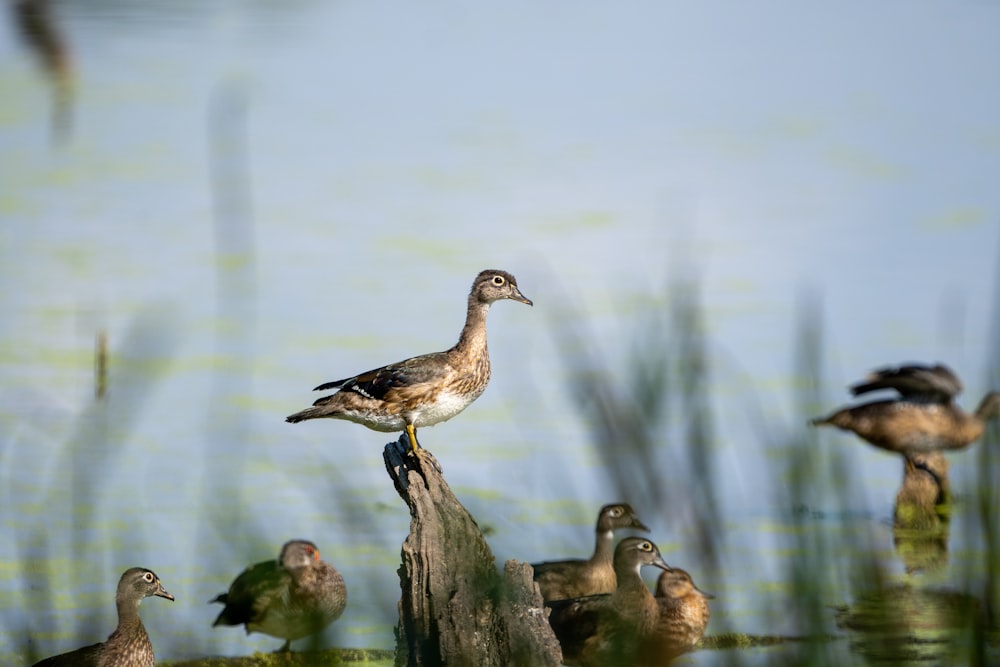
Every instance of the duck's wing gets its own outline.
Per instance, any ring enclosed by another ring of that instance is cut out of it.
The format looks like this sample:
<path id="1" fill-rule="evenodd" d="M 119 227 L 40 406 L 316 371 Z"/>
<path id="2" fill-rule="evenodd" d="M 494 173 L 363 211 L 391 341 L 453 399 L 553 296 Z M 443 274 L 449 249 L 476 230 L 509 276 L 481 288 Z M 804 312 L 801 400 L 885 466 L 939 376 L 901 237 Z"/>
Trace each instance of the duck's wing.
<path id="1" fill-rule="evenodd" d="M 352 377 L 319 385 L 314 390 L 318 391 L 338 388 L 342 391 L 354 392 L 365 398 L 383 400 L 392 390 L 408 386 L 432 382 L 449 372 L 450 365 L 442 362 L 447 360 L 447 353 L 439 352 L 416 357 L 368 371 Z M 322 405 L 327 396 L 316 401 L 313 405 Z"/>
<path id="2" fill-rule="evenodd" d="M 582 651 L 587 640 L 596 636 L 600 631 L 603 618 L 611 613 L 610 594 L 602 594 L 577 598 L 547 602 L 545 604 L 550 611 L 549 622 L 562 648 L 565 660 L 570 660 Z"/>
<path id="3" fill-rule="evenodd" d="M 97 667 L 103 653 L 104 643 L 98 643 L 92 645 L 80 648 L 73 651 L 50 657 L 36 663 L 31 667 Z"/>
<path id="4" fill-rule="evenodd" d="M 565 576 L 574 576 L 587 562 L 583 560 L 571 559 L 570 560 L 550 561 L 531 564 L 534 571 L 534 578 L 536 581 L 542 578 L 548 577 Z"/>
<path id="5" fill-rule="evenodd" d="M 293 577 L 274 559 L 256 564 L 243 571 L 232 583 L 227 593 L 221 594 L 211 601 L 226 605 L 212 625 L 237 625 L 255 622 L 261 619 L 273 600 L 287 593 Z"/>
<path id="6" fill-rule="evenodd" d="M 581 560 L 564 560 L 562 561 L 552 561 L 532 564 L 534 571 L 534 579 L 538 584 L 543 597 L 546 601 L 564 599 L 579 596 L 579 583 L 588 562 Z"/>
<path id="7" fill-rule="evenodd" d="M 852 386 L 850 390 L 854 396 L 882 389 L 893 389 L 906 398 L 927 400 L 937 402 L 949 402 L 963 390 L 961 381 L 950 368 L 942 364 L 931 366 L 913 364 L 896 367 L 887 367 L 870 372 L 863 381 Z"/>

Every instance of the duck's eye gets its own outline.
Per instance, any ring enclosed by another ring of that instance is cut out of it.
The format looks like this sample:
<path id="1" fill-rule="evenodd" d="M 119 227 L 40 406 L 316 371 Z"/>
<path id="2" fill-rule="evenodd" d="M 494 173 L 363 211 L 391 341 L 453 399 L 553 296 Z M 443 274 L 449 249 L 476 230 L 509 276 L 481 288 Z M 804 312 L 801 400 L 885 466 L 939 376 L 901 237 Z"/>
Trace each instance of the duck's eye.
<path id="1" fill-rule="evenodd" d="M 144 580 L 148 583 L 152 583 L 154 579 L 154 575 L 150 572 L 146 572 L 143 577 Z"/>
<path id="2" fill-rule="evenodd" d="M 499 275 L 495 275 L 492 279 L 492 283 L 496 286 L 500 286 L 504 285 L 505 281 L 504 277 Z"/>
<path id="3" fill-rule="evenodd" d="M 653 549 L 652 543 L 648 542 L 644 542 L 640 545 L 640 549 L 647 552 L 651 552 Z"/>
<path id="4" fill-rule="evenodd" d="M 611 509 L 610 514 L 612 517 L 616 518 L 622 516 L 623 512 L 622 508 L 618 507 L 616 507 Z"/>

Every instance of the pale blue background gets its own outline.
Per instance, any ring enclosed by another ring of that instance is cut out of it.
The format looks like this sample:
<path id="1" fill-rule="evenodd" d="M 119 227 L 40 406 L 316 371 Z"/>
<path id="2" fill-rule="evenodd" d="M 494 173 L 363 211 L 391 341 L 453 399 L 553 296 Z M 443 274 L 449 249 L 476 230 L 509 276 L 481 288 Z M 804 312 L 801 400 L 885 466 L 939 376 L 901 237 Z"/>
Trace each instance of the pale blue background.
<path id="1" fill-rule="evenodd" d="M 986 391 L 1000 214 L 1000 5 L 990 2 L 787 3 L 323 2 L 117 3 L 92 0 L 53 5 L 72 55 L 76 89 L 70 135 L 60 142 L 52 133 L 52 89 L 6 16 L 0 29 L 0 468 L 4 496 L 0 500 L 0 657 L 20 662 L 27 632 L 43 654 L 102 639 L 115 624 L 109 591 L 128 565 L 153 567 L 178 600 L 142 605 L 160 659 L 269 650 L 279 642 L 233 629 L 208 629 L 217 609 L 206 604 L 248 563 L 272 557 L 288 537 L 312 538 L 349 581 L 351 605 L 327 636 L 335 645 L 391 647 L 398 583 L 395 571 L 409 516 L 382 469 L 381 446 L 390 438 L 341 421 L 286 425 L 282 417 L 309 404 L 313 385 L 454 343 L 461 326 L 465 296 L 475 272 L 492 266 L 513 272 L 535 308 L 500 302 L 489 315 L 494 377 L 487 394 L 456 420 L 421 432 L 456 492 L 485 526 L 498 559 L 539 560 L 587 553 L 596 509 L 617 494 L 597 463 L 585 421 L 571 405 L 554 325 L 569 326 L 560 299 L 569 292 L 598 348 L 613 360 L 609 382 L 624 383 L 623 341 L 651 308 L 664 308 L 671 276 L 697 277 L 706 313 L 722 509 L 730 516 L 722 572 L 701 571 L 688 545 L 699 530 L 683 507 L 637 507 L 667 557 L 720 597 L 713 606 L 721 628 L 781 633 L 784 621 L 762 611 L 785 564 L 780 549 L 782 455 L 762 443 L 751 416 L 757 404 L 779 433 L 802 428 L 808 416 L 793 412 L 796 307 L 809 295 L 820 300 L 829 409 L 847 398 L 843 387 L 874 366 L 907 360 L 946 361 L 966 380 L 968 408 Z M 249 171 L 252 234 L 216 235 L 210 168 L 210 109 L 220 100 L 246 105 L 224 127 L 243 142 Z M 896 570 L 887 523 L 900 463 L 845 436 L 829 436 L 824 445 L 847 448 L 856 471 L 849 510 Z M 74 442 L 81 431 L 114 449 L 88 505 L 103 520 L 74 527 L 72 467 L 97 459 Z M 94 338 L 105 329 L 113 355 L 108 405 L 92 409 Z M 974 491 L 973 457 L 954 455 L 953 487 Z M 956 522 L 951 549 L 978 544 L 975 528 Z M 46 580 L 60 593 L 55 607 L 37 589 Z M 665 485 L 696 483 L 663 470 Z M 75 636 L 85 619 L 97 635 Z"/>

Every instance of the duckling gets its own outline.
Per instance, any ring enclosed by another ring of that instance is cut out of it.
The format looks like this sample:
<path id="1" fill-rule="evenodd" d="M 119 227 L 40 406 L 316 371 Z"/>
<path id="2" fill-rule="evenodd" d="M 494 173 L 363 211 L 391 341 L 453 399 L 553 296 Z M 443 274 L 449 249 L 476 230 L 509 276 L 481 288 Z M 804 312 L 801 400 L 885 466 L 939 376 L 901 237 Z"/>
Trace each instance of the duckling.
<path id="1" fill-rule="evenodd" d="M 595 532 L 595 548 L 590 560 L 579 559 L 545 562 L 533 564 L 535 580 L 545 601 L 573 598 L 613 592 L 617 584 L 613 561 L 613 531 L 619 528 L 632 528 L 649 532 L 648 527 L 641 522 L 630 505 L 626 503 L 616 503 L 603 506 L 598 515 Z"/>
<path id="2" fill-rule="evenodd" d="M 155 667 L 155 656 L 151 642 L 139 615 L 139 606 L 144 597 L 157 596 L 173 601 L 175 597 L 164 589 L 157 575 L 146 568 L 134 567 L 125 571 L 119 581 L 115 597 L 118 616 L 118 626 L 105 642 L 91 645 L 73 651 L 48 658 L 36 663 L 33 667 Z"/>
<path id="3" fill-rule="evenodd" d="M 962 383 L 950 368 L 941 364 L 930 366 L 912 364 L 878 369 L 850 388 L 854 396 L 882 389 L 893 389 L 901 395 L 898 399 L 877 401 L 841 409 L 831 415 L 811 420 L 814 426 L 830 425 L 852 432 L 876 447 L 902 454 L 911 460 L 915 454 L 946 450 L 957 450 L 967 447 L 981 436 L 986 422 L 1000 415 L 1000 393 L 990 392 L 982 400 L 974 413 L 965 413 L 953 400 L 963 390 Z"/>
<path id="4" fill-rule="evenodd" d="M 614 567 L 618 584 L 613 593 L 546 602 L 550 611 L 549 622 L 562 648 L 563 660 L 566 665 L 585 667 L 614 664 L 632 664 L 642 645 L 656 635 L 660 615 L 659 604 L 640 576 L 642 566 L 651 565 L 666 571 L 671 569 L 663 559 L 656 545 L 648 540 L 636 537 L 627 537 L 618 544 L 614 556 Z"/>

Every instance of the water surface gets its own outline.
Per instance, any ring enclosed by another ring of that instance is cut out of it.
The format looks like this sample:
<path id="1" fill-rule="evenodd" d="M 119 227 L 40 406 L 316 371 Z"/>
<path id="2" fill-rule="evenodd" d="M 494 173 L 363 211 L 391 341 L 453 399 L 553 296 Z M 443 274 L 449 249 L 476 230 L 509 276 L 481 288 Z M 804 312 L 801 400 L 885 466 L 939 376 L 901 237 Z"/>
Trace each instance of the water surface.
<path id="1" fill-rule="evenodd" d="M 0 35 L 0 281 L 1 474 L 0 653 L 5 664 L 98 640 L 114 626 L 111 592 L 122 570 L 135 564 L 154 568 L 178 601 L 142 607 L 160 659 L 271 650 L 278 641 L 209 626 L 217 610 L 207 604 L 246 564 L 275 556 L 286 538 L 312 538 L 348 580 L 351 605 L 323 640 L 341 646 L 391 647 L 398 583 L 395 572 L 409 520 L 382 467 L 384 436 L 341 421 L 285 425 L 283 417 L 309 404 L 316 384 L 454 343 L 472 276 L 487 266 L 510 270 L 536 307 L 498 303 L 489 316 L 494 377 L 486 394 L 459 418 L 421 433 L 461 499 L 485 527 L 498 559 L 541 560 L 587 553 L 598 506 L 623 496 L 595 449 L 592 417 L 573 403 L 561 332 L 577 332 L 608 361 L 602 376 L 610 386 L 628 386 L 637 328 L 676 302 L 668 285 L 677 277 L 697 283 L 710 371 L 712 481 L 690 475 L 682 411 L 669 411 L 655 472 L 676 501 L 666 508 L 629 496 L 667 556 L 717 596 L 711 629 L 792 634 L 800 626 L 784 607 L 786 574 L 808 546 L 844 539 L 840 564 L 820 586 L 830 604 L 844 604 L 860 544 L 894 577 L 904 577 L 889 525 L 900 462 L 841 435 L 806 441 L 794 348 L 801 304 L 814 303 L 822 321 L 822 412 L 845 400 L 844 386 L 874 366 L 910 360 L 948 362 L 965 378 L 969 408 L 987 389 L 996 340 L 990 321 L 998 242 L 1000 150 L 998 8 L 988 3 L 828 6 L 633 3 L 585 7 L 515 2 L 483 8 L 448 2 L 430 8 L 399 3 L 116 3 L 52 3 L 71 60 L 73 89 L 67 126 L 53 127 L 54 88 L 6 15 Z M 952 455 L 952 484 L 961 498 L 951 530 L 949 566 L 934 576 L 941 585 L 979 592 L 983 533 L 975 519 L 976 455 Z M 842 450 L 847 473 L 838 486 L 814 479 L 812 497 L 796 495 L 789 461 L 798 447 Z M 109 394 L 94 401 L 94 345 L 103 330 L 110 346 Z M 712 483 L 720 524 L 699 524 L 695 488 Z M 719 540 L 719 566 L 699 563 L 702 534 Z M 695 664 L 723 660 L 724 654 L 699 652 Z"/>

